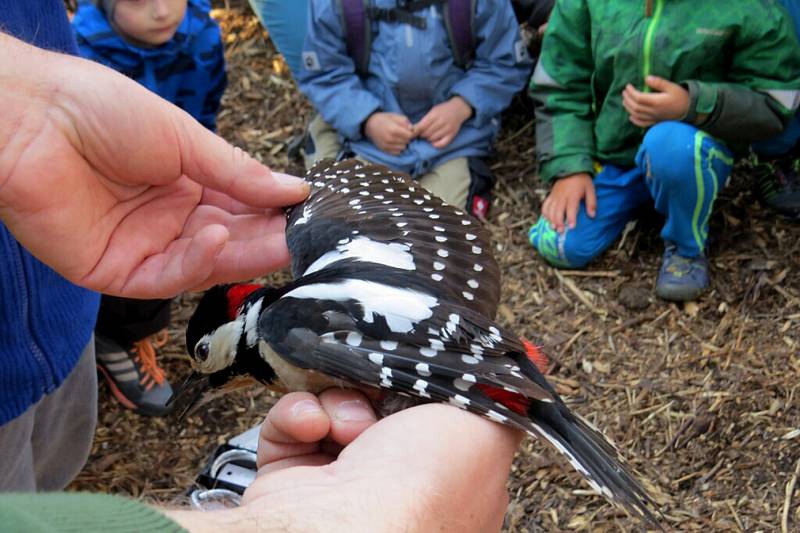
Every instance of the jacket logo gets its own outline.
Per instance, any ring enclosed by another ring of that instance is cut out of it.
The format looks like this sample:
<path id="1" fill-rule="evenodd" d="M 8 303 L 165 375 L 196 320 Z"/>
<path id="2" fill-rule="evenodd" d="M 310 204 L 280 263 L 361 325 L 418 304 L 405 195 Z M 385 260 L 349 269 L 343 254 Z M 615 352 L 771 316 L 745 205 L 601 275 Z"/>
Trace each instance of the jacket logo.
<path id="1" fill-rule="evenodd" d="M 531 59 L 528 52 L 528 49 L 524 41 L 521 39 L 514 43 L 515 55 L 515 59 L 517 63 L 522 63 L 529 62 Z"/>
<path id="2" fill-rule="evenodd" d="M 310 51 L 303 51 L 302 54 L 302 61 L 305 69 L 309 71 L 319 71 L 321 68 L 319 60 L 316 52 Z"/>
<path id="3" fill-rule="evenodd" d="M 696 34 L 712 36 L 717 37 L 725 37 L 729 35 L 731 31 L 727 29 L 705 28 L 701 27 L 696 29 Z"/>

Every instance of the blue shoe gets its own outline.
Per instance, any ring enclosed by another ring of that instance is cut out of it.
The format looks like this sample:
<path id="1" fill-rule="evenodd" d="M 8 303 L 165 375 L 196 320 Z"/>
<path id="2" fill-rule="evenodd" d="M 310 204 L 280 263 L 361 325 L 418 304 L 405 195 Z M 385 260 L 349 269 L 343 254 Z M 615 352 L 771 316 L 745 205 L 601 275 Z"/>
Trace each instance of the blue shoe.
<path id="1" fill-rule="evenodd" d="M 689 258 L 678 255 L 674 244 L 667 244 L 662 263 L 658 276 L 656 286 L 656 294 L 663 299 L 673 301 L 688 301 L 697 298 L 709 286 L 708 259 L 704 256 Z"/>

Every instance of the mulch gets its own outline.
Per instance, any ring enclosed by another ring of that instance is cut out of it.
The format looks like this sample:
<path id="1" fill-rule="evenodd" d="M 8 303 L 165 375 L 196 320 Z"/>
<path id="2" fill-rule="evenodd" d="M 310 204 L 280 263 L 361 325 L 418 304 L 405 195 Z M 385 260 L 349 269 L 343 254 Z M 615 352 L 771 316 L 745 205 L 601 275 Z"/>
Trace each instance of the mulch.
<path id="1" fill-rule="evenodd" d="M 662 251 L 657 220 L 642 220 L 586 271 L 555 271 L 533 254 L 525 233 L 536 217 L 547 189 L 535 179 L 533 124 L 529 106 L 518 100 L 507 113 L 492 167 L 499 180 L 489 222 L 505 281 L 499 322 L 536 341 L 557 360 L 550 379 L 572 408 L 609 434 L 641 474 L 651 481 L 668 524 L 681 531 L 797 531 L 800 527 L 800 487 L 795 488 L 800 470 L 800 239 L 800 225 L 783 220 L 756 203 L 747 164 L 738 165 L 712 216 L 711 290 L 694 303 L 678 305 L 657 300 L 652 290 Z M 256 387 L 218 400 L 185 420 L 140 417 L 120 407 L 101 384 L 100 418 L 91 460 L 71 488 L 124 494 L 154 502 L 179 502 L 211 451 L 226 439 L 259 423 L 276 398 Z M 236 0 L 213 11 L 223 26 L 230 80 L 219 118 L 220 134 L 275 169 L 300 173 L 303 166 L 287 155 L 287 144 L 301 132 L 311 110 L 246 2 Z M 511 498 L 506 521 L 506 531 L 630 531 L 639 526 L 595 495 L 557 454 L 535 439 L 526 439 L 517 455 L 508 485 Z M 186 294 L 176 298 L 170 343 L 159 358 L 176 384 L 189 369 L 182 333 L 198 294 Z"/>

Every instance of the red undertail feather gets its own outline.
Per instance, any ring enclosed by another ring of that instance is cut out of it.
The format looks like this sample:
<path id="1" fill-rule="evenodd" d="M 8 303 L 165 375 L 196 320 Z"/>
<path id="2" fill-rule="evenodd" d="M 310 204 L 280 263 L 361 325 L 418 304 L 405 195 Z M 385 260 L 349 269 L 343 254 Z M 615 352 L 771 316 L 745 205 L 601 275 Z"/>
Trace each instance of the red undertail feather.
<path id="1" fill-rule="evenodd" d="M 257 290 L 263 287 L 261 285 L 253 284 L 237 284 L 230 287 L 227 294 L 228 308 L 228 315 L 231 320 L 234 320 L 238 314 L 238 310 L 242 305 L 246 297 L 256 290 Z"/>
<path id="2" fill-rule="evenodd" d="M 527 357 L 531 360 L 537 368 L 543 375 L 547 374 L 550 362 L 547 356 L 541 352 L 539 350 L 533 343 L 523 337 L 519 337 L 526 350 Z"/>
<path id="3" fill-rule="evenodd" d="M 528 416 L 528 409 L 530 405 L 530 400 L 521 394 L 504 390 L 505 389 L 483 384 L 476 384 L 477 388 L 481 390 L 490 399 L 503 405 L 514 412 L 524 416 Z"/>

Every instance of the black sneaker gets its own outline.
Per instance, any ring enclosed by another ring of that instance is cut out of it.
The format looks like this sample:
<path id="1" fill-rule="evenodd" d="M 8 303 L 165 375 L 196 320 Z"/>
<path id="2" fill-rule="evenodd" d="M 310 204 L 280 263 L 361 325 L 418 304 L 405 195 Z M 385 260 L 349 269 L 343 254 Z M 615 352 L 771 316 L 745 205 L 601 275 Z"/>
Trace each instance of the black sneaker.
<path id="1" fill-rule="evenodd" d="M 166 405 L 173 391 L 163 372 L 156 360 L 156 349 L 164 346 L 167 341 L 167 331 L 163 330 L 157 334 L 133 343 L 127 350 L 112 340 L 99 336 L 95 339 L 97 366 L 106 379 L 113 394 L 122 405 L 140 414 L 152 416 L 162 416 L 168 414 L 170 410 Z"/>
<path id="2" fill-rule="evenodd" d="M 757 193 L 763 203 L 786 217 L 796 221 L 800 221 L 800 156 L 792 152 L 791 154 L 777 158 L 760 162 L 754 167 L 753 172 Z"/>

